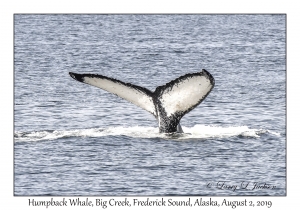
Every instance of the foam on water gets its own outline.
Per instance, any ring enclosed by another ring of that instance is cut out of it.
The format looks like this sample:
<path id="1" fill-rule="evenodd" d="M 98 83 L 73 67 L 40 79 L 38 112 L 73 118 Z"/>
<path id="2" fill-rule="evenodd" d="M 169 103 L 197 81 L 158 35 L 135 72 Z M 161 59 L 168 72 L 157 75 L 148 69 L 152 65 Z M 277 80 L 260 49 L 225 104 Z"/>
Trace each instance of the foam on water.
<path id="1" fill-rule="evenodd" d="M 154 127 L 139 126 L 127 127 L 122 126 L 103 128 L 77 129 L 73 130 L 56 130 L 24 132 L 17 132 L 13 135 L 16 142 L 30 141 L 51 140 L 73 137 L 91 137 L 114 136 L 127 136 L 135 138 L 157 138 L 168 139 L 172 138 L 179 139 L 196 139 L 219 138 L 224 138 L 236 136 L 245 137 L 259 138 L 261 134 L 269 133 L 273 135 L 280 136 L 280 134 L 263 129 L 252 129 L 245 126 L 230 126 L 226 127 L 210 125 L 203 125 L 199 124 L 192 127 L 183 127 L 184 134 L 178 134 L 172 135 L 159 133 L 158 128 Z"/>

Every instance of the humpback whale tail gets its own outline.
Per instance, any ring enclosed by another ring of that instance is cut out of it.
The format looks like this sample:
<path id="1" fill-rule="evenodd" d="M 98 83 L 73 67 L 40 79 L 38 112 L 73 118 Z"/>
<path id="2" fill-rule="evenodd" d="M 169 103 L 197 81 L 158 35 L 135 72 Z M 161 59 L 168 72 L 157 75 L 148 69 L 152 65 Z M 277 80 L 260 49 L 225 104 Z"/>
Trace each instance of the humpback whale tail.
<path id="1" fill-rule="evenodd" d="M 116 95 L 140 107 L 149 112 L 158 120 L 159 126 L 159 132 L 164 133 L 183 132 L 179 123 L 182 117 L 193 109 L 203 101 L 210 92 L 214 86 L 214 78 L 209 72 L 204 69 L 200 72 L 187 74 L 176 79 L 162 86 L 158 86 L 154 92 L 151 91 L 146 88 L 135 85 L 101 75 L 95 74 L 80 74 L 69 72 L 70 76 L 75 80 L 100 88 Z"/>

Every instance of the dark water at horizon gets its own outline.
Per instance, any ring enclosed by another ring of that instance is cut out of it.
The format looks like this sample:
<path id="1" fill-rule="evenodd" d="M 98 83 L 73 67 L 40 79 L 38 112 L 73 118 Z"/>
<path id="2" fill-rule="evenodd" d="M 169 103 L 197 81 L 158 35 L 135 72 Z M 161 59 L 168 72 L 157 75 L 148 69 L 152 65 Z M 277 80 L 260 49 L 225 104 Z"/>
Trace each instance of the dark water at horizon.
<path id="1" fill-rule="evenodd" d="M 216 195 L 286 195 L 286 15 L 15 15 L 14 46 L 15 89 L 14 96 L 14 124 L 15 128 L 14 149 L 14 195 Z M 158 133 L 157 122 L 151 114 L 117 97 L 97 88 L 76 82 L 69 76 L 68 71 L 80 73 L 97 73 L 154 90 L 158 86 L 185 74 L 199 71 L 205 67 L 215 78 L 215 87 L 202 104 L 186 115 L 181 121 L 185 135 L 171 136 Z M 254 183 L 276 186 L 271 189 L 258 189 L 252 190 Z M 230 186 L 238 185 L 236 190 L 226 189 L 225 185 Z M 249 183 L 248 189 L 241 189 L 241 184 Z"/>

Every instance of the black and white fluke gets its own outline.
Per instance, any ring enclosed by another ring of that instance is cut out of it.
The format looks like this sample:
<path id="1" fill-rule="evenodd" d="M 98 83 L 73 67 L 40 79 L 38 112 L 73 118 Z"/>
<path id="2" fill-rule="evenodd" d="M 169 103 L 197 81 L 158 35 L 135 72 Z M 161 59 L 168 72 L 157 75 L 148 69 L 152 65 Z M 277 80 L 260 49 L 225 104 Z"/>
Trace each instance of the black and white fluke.
<path id="1" fill-rule="evenodd" d="M 187 74 L 176 79 L 162 86 L 158 86 L 154 92 L 142 87 L 128 83 L 123 82 L 119 80 L 96 74 L 80 74 L 69 72 L 70 76 L 76 80 L 100 88 L 116 95 L 144 109 L 152 114 L 158 120 L 159 126 L 159 132 L 164 133 L 183 132 L 180 123 L 181 118 L 202 102 L 210 92 L 214 86 L 214 78 L 209 72 L 204 69 L 200 72 Z"/>

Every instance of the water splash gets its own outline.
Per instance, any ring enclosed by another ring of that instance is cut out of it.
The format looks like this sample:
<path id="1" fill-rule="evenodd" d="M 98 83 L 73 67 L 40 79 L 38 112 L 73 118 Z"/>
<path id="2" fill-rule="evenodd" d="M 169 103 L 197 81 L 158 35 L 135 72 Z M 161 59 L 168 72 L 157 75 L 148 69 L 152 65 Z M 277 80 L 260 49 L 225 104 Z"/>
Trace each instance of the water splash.
<path id="1" fill-rule="evenodd" d="M 185 134 L 161 134 L 157 127 L 138 126 L 128 127 L 121 126 L 104 128 L 77 129 L 73 130 L 49 130 L 43 131 L 21 132 L 17 132 L 13 135 L 16 142 L 27 141 L 54 140 L 63 138 L 78 137 L 91 137 L 114 136 L 127 136 L 135 138 L 151 138 L 174 139 L 196 139 L 219 138 L 224 138 L 236 136 L 243 137 L 258 138 L 262 135 L 268 133 L 272 135 L 280 136 L 280 134 L 263 129 L 252 129 L 245 126 L 230 126 L 226 127 L 210 125 L 203 125 L 199 124 L 192 127 L 183 127 Z"/>

